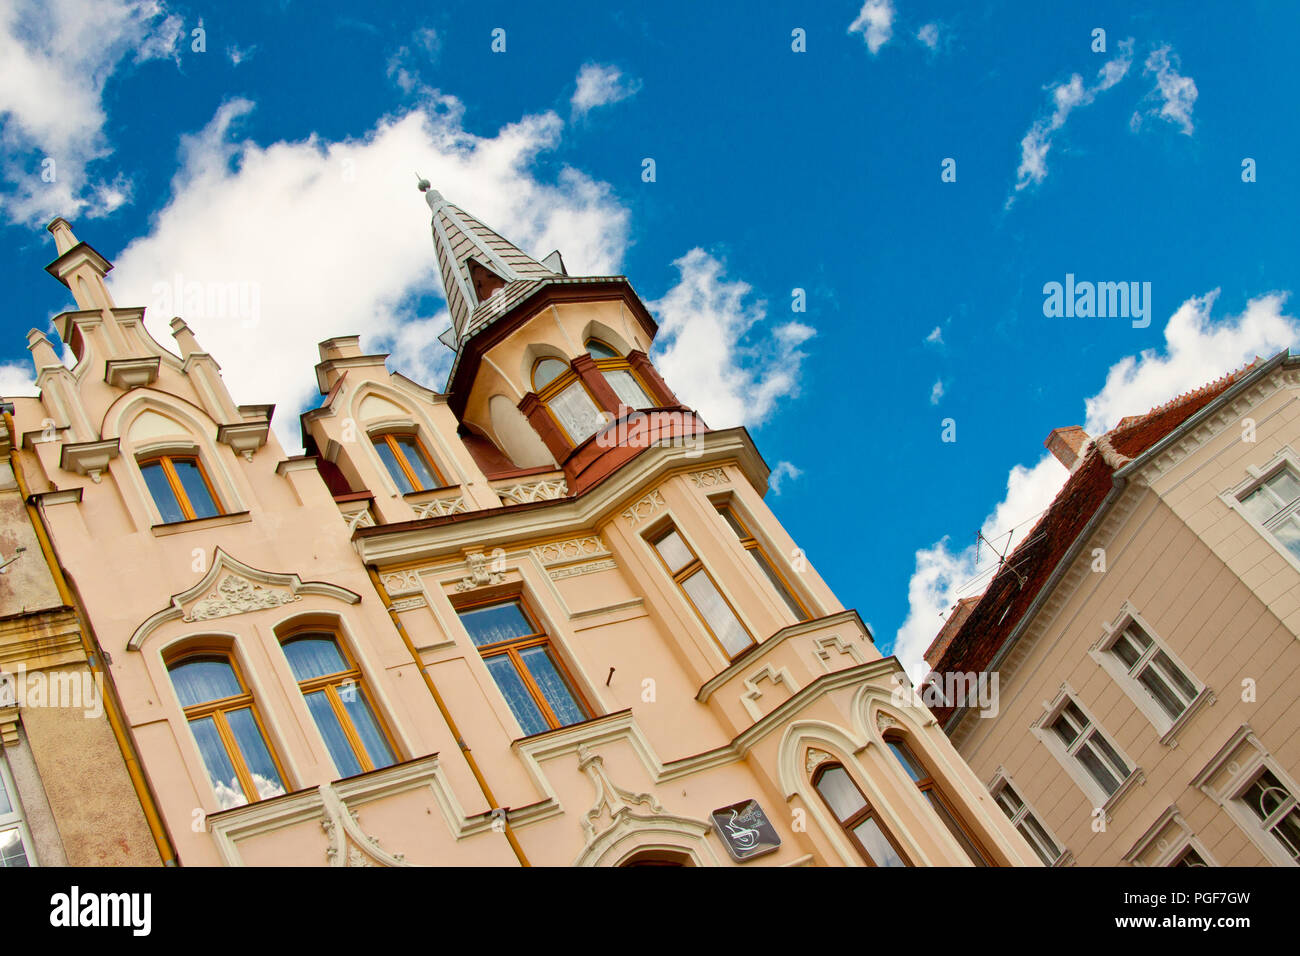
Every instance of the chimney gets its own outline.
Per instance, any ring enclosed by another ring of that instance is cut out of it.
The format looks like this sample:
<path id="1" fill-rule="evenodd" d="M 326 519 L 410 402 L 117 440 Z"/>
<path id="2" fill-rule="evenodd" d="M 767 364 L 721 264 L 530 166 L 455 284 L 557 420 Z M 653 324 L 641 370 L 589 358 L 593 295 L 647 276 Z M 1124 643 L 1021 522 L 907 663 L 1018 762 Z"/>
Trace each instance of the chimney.
<path id="1" fill-rule="evenodd" d="M 1084 452 L 1091 440 L 1082 426 L 1070 426 L 1054 429 L 1043 444 L 1068 470 L 1073 471 L 1083 456 Z"/>
<path id="2" fill-rule="evenodd" d="M 980 600 L 979 595 L 960 599 L 948 617 L 940 631 L 922 657 L 934 670 L 942 658 L 952 640 L 960 630 Z"/>

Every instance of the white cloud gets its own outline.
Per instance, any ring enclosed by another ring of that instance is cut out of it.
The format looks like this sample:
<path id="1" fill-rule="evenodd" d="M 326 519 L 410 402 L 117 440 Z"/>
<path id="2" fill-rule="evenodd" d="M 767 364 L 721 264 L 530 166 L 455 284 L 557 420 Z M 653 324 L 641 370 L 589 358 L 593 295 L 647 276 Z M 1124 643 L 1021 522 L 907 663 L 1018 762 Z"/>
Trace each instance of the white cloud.
<path id="1" fill-rule="evenodd" d="M 204 130 L 184 140 L 171 198 L 153 219 L 150 233 L 131 242 L 116 260 L 110 283 L 119 305 L 147 305 L 146 322 L 159 342 L 174 344 L 167 326 L 171 315 L 180 313 L 217 360 L 237 403 L 276 402 L 276 429 L 290 454 L 300 446 L 296 413 L 317 399 L 311 369 L 319 359 L 316 343 L 331 336 L 361 333 L 366 348 L 393 350 L 392 366 L 436 389 L 443 386 L 452 353 L 432 340 L 449 323 L 444 307 L 416 309 L 419 296 L 442 296 L 429 229 L 429 212 L 415 186 L 415 169 L 439 190 L 530 252 L 541 255 L 560 247 L 574 274 L 616 274 L 627 240 L 627 214 L 604 185 L 566 167 L 554 183 L 538 181 L 529 167 L 536 154 L 557 144 L 563 124 L 554 113 L 527 116 L 487 137 L 465 131 L 459 102 L 442 96 L 439 110 L 419 109 L 383 119 L 363 137 L 334 142 L 318 138 L 263 146 L 234 135 L 238 121 L 254 107 L 246 99 L 227 102 Z M 164 300 L 177 275 L 208 290 L 238 284 L 256 294 L 257 314 L 219 315 Z M 82 230 L 79 237 L 94 241 L 93 230 Z"/>
<path id="2" fill-rule="evenodd" d="M 937 326 L 925 337 L 925 342 L 931 344 L 936 344 L 940 345 L 944 344 L 941 326 Z"/>
<path id="3" fill-rule="evenodd" d="M 865 0 L 857 17 L 848 28 L 848 33 L 861 32 L 870 53 L 874 55 L 891 39 L 895 11 L 891 0 Z"/>
<path id="4" fill-rule="evenodd" d="M 680 281 L 657 301 L 648 303 L 660 325 L 655 351 L 656 366 L 683 403 L 698 410 L 712 428 L 759 424 L 771 414 L 780 398 L 796 395 L 803 354 L 798 347 L 815 334 L 813 329 L 794 320 L 773 328 L 764 326 L 767 303 L 747 301 L 752 288 L 745 281 L 724 279 L 724 264 L 697 247 L 673 263 L 680 272 Z"/>
<path id="5" fill-rule="evenodd" d="M 935 23 L 925 23 L 918 31 L 916 35 L 917 39 L 930 50 L 936 50 L 939 44 L 939 26 Z"/>
<path id="6" fill-rule="evenodd" d="M 768 483 L 771 490 L 775 495 L 780 495 L 782 484 L 788 480 L 797 480 L 804 472 L 787 460 L 778 462 L 769 475 Z"/>
<path id="7" fill-rule="evenodd" d="M 389 57 L 386 67 L 388 77 L 405 93 L 437 93 L 423 80 L 423 70 L 437 61 L 441 48 L 441 39 L 433 27 L 423 27 L 415 30 L 411 43 L 401 46 Z"/>
<path id="8" fill-rule="evenodd" d="M 137 63 L 150 59 L 174 57 L 183 29 L 179 16 L 169 15 L 161 3 L 150 0 L 13 0 L 0 4 L 0 137 L 5 153 L 3 168 L 10 187 L 2 197 L 5 218 L 14 223 L 40 223 L 55 215 L 93 217 L 107 214 L 130 198 L 129 182 L 122 173 L 99 181 L 88 175 L 87 166 L 113 152 L 105 133 L 106 115 L 102 98 L 108 79 L 128 55 Z"/>
<path id="9" fill-rule="evenodd" d="M 1054 134 L 1061 129 L 1074 109 L 1091 104 L 1099 93 L 1111 88 L 1127 74 L 1132 62 L 1133 42 L 1131 38 L 1117 44 L 1118 54 L 1102 66 L 1093 85 L 1085 85 L 1080 74 L 1073 74 L 1068 81 L 1051 88 L 1052 112 L 1034 123 L 1021 141 L 1021 161 L 1018 168 L 1015 189 L 1017 193 L 1032 184 L 1041 183 L 1047 174 L 1046 158 L 1051 148 Z"/>
<path id="10" fill-rule="evenodd" d="M 937 379 L 931 390 L 930 399 L 930 404 L 937 405 L 945 393 L 945 387 L 942 379 Z"/>
<path id="11" fill-rule="evenodd" d="M 226 54 L 232 65 L 237 66 L 251 58 L 253 54 L 257 51 L 258 47 L 255 45 L 243 48 L 233 44 L 226 47 Z"/>
<path id="12" fill-rule="evenodd" d="M 1153 51 L 1144 63 L 1144 75 L 1155 74 L 1155 86 L 1147 99 L 1159 99 L 1161 103 L 1146 110 L 1144 115 L 1156 115 L 1180 127 L 1184 134 L 1191 135 L 1193 131 L 1192 112 L 1199 93 L 1193 78 L 1179 74 L 1180 60 L 1170 46 L 1166 45 Z M 1137 111 L 1132 116 L 1131 125 L 1136 130 L 1142 125 L 1144 111 Z"/>
<path id="13" fill-rule="evenodd" d="M 1300 342 L 1300 320 L 1283 312 L 1286 296 L 1276 292 L 1251 300 L 1240 315 L 1216 320 L 1210 316 L 1218 290 L 1185 301 L 1165 324 L 1163 350 L 1152 349 L 1124 358 L 1110 367 L 1101 391 L 1084 401 L 1085 429 L 1094 436 L 1104 433 L 1126 415 L 1138 415 L 1243 366 L 1257 356 L 1266 357 Z M 914 572 L 909 583 L 909 614 L 895 637 L 894 650 L 915 682 L 921 680 L 929 668 L 920 657 L 942 627 L 942 616 L 961 597 L 978 595 L 987 585 L 998 559 L 982 546 L 978 563 L 974 544 L 954 549 L 948 537 L 916 552 Z M 1048 453 L 1032 467 L 1017 465 L 1009 474 L 1005 496 L 982 524 L 983 534 L 1004 552 L 1020 543 L 1068 477 L 1066 470 Z M 1044 423 L 1044 434 L 1053 426 L 1066 423 Z"/>
<path id="14" fill-rule="evenodd" d="M 28 361 L 27 363 L 6 363 L 0 364 L 0 399 L 8 399 L 19 396 L 34 396 L 38 394 L 31 365 Z"/>
<path id="15" fill-rule="evenodd" d="M 612 104 L 631 97 L 641 88 L 641 80 L 625 79 L 623 73 L 616 66 L 587 63 L 582 66 L 576 79 L 576 88 L 570 102 L 575 116 L 582 116 L 597 107 Z"/>

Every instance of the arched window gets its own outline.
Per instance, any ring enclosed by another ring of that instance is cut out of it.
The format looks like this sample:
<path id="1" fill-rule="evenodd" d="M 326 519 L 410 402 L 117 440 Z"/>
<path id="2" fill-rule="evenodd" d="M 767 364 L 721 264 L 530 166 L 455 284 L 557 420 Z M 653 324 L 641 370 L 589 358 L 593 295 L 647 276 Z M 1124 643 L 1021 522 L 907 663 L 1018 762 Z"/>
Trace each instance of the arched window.
<path id="1" fill-rule="evenodd" d="M 892 734 L 885 737 L 885 742 L 904 769 L 927 799 L 945 825 L 977 866 L 993 866 L 994 864 L 970 831 L 962 822 L 956 811 L 925 766 L 900 736 Z"/>
<path id="2" fill-rule="evenodd" d="M 393 764 L 396 758 L 390 739 L 372 706 L 362 681 L 359 667 L 351 660 L 332 633 L 305 630 L 282 639 L 282 647 L 308 707 L 339 773 L 346 777 Z"/>
<path id="3" fill-rule="evenodd" d="M 403 494 L 439 488 L 446 484 L 416 434 L 405 432 L 372 434 L 373 444 L 393 480 Z"/>
<path id="4" fill-rule="evenodd" d="M 286 792 L 282 770 L 267 742 L 252 696 L 233 662 L 227 655 L 207 653 L 183 657 L 169 664 L 170 677 L 197 745 L 220 808 L 225 809 L 280 795 Z"/>
<path id="5" fill-rule="evenodd" d="M 622 405 L 632 409 L 641 409 L 653 407 L 656 403 L 650 399 L 640 380 L 632 369 L 630 363 L 619 353 L 601 340 L 593 338 L 587 341 L 586 346 L 588 353 L 600 369 L 606 381 L 617 396 Z"/>
<path id="6" fill-rule="evenodd" d="M 542 358 L 535 364 L 532 376 L 534 390 L 561 427 L 571 442 L 576 446 L 604 427 L 607 419 L 570 365 L 554 358 Z"/>
<path id="7" fill-rule="evenodd" d="M 911 865 L 847 771 L 840 764 L 825 764 L 818 768 L 813 780 L 815 788 L 869 866 L 902 867 Z"/>
<path id="8" fill-rule="evenodd" d="M 138 463 L 150 493 L 164 523 L 170 523 L 217 516 L 223 513 L 212 486 L 197 454 L 162 454 L 141 459 Z"/>

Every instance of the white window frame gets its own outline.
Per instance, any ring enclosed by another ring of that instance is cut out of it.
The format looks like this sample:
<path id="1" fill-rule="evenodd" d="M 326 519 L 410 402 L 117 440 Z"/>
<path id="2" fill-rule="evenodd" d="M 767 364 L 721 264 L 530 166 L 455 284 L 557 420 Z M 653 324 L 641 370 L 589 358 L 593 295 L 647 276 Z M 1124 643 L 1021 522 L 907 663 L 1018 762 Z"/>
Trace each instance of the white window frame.
<path id="1" fill-rule="evenodd" d="M 1031 727 L 1031 731 L 1054 756 L 1088 798 L 1093 808 L 1103 810 L 1109 821 L 1110 812 L 1122 797 L 1145 779 L 1142 769 L 1116 742 L 1114 738 L 1082 703 L 1077 692 L 1067 684 L 1063 684 L 1060 692 Z M 1092 732 L 1098 733 L 1124 762 L 1130 771 L 1113 793 L 1109 794 L 1097 783 L 1076 755 L 1081 745 L 1073 744 L 1067 747 L 1051 726 L 1071 702 L 1084 714 L 1087 724 L 1077 738 L 1085 741 Z"/>
<path id="2" fill-rule="evenodd" d="M 1201 707 L 1215 702 L 1214 694 L 1182 661 L 1130 603 L 1125 601 L 1114 623 L 1105 625 L 1102 636 L 1087 652 L 1115 681 L 1154 727 L 1162 745 L 1173 747 L 1177 745 L 1176 736 Z M 1157 651 L 1162 651 L 1197 691 L 1177 718 L 1172 718 L 1137 678 L 1136 674 L 1150 665 Z M 1152 643 L 1152 647 L 1143 654 L 1131 669 L 1111 649 L 1129 627 L 1140 629 Z"/>
<path id="3" fill-rule="evenodd" d="M 1284 468 L 1289 468 L 1296 477 L 1300 479 L 1300 456 L 1289 444 L 1284 446 L 1263 466 L 1248 465 L 1246 469 L 1249 477 L 1234 487 L 1222 492 L 1219 497 L 1229 508 L 1237 513 L 1281 554 L 1296 570 L 1300 572 L 1300 558 L 1289 550 L 1266 525 L 1254 517 L 1242 504 L 1242 499 L 1254 492 Z M 1278 514 L 1300 514 L 1300 499 L 1285 508 Z"/>
<path id="4" fill-rule="evenodd" d="M 1123 857 L 1124 862 L 1136 867 L 1169 868 L 1189 849 L 1194 850 L 1206 863 L 1207 867 L 1218 867 L 1219 865 L 1198 838 L 1176 804 L 1171 804 L 1135 843 Z"/>
<path id="5" fill-rule="evenodd" d="M 1025 791 L 1010 775 L 1003 767 L 998 767 L 987 788 L 999 812 L 1006 816 L 1005 809 L 997 799 L 1000 792 L 1005 788 L 1010 788 L 1015 794 L 1021 805 L 1021 809 L 1015 814 L 1007 818 L 1013 828 L 1019 832 L 1019 824 L 1027 817 L 1031 817 L 1058 848 L 1058 854 L 1056 858 L 1045 865 L 1052 867 L 1068 866 L 1073 860 L 1072 853 L 1065 844 L 1047 824 L 1042 816 L 1025 796 Z"/>
<path id="6" fill-rule="evenodd" d="M 1299 866 L 1280 841 L 1241 798 L 1262 770 L 1267 769 L 1286 787 L 1292 800 L 1285 812 L 1280 808 L 1274 815 L 1280 819 L 1300 798 L 1300 788 L 1281 767 L 1248 724 L 1243 724 L 1192 781 L 1192 785 L 1197 787 L 1221 807 L 1273 866 Z"/>
<path id="7" fill-rule="evenodd" d="M 31 835 L 24 816 L 21 800 L 8 766 L 7 760 L 2 752 L 0 752 L 0 786 L 3 786 L 12 807 L 12 812 L 0 815 L 0 832 L 17 829 L 29 867 L 34 867 L 38 865 Z"/>

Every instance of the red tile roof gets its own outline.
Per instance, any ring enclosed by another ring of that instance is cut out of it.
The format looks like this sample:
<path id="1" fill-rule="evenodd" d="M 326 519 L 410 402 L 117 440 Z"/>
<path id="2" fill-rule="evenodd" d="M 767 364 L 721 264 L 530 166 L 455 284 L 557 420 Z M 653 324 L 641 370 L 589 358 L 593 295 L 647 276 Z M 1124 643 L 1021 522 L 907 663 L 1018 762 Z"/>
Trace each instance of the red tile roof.
<path id="1" fill-rule="evenodd" d="M 934 668 L 935 672 L 983 672 L 1001 649 L 1069 549 L 1112 490 L 1114 469 L 1097 445 L 1108 445 L 1126 459 L 1136 458 L 1229 388 L 1259 362 L 1259 358 L 1244 368 L 1157 407 L 1144 415 L 1126 417 L 1089 449 L 1051 505 L 1017 549 L 1007 559 L 1008 568 L 999 572 L 950 640 Z M 950 706 L 931 708 L 942 726 L 956 708 Z"/>

